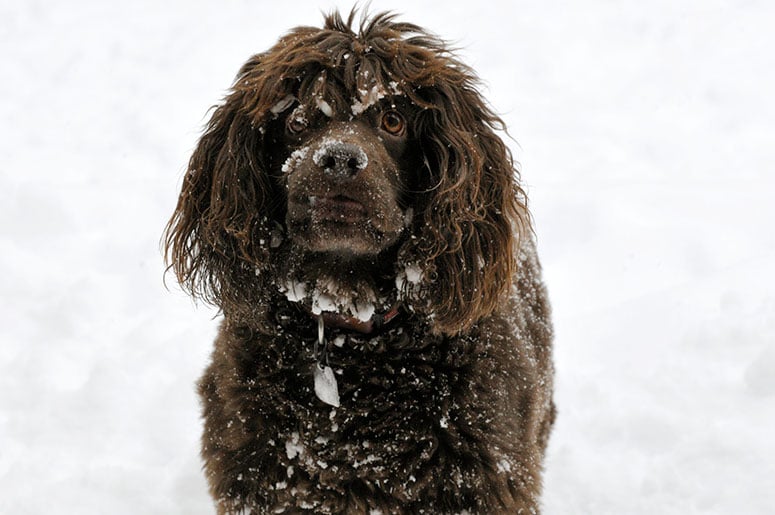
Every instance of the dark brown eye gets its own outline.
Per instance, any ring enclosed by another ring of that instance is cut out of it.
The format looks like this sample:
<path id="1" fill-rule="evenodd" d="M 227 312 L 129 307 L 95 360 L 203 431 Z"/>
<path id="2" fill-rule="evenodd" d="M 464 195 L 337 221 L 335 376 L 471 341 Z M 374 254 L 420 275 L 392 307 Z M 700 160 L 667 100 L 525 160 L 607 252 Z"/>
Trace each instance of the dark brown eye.
<path id="1" fill-rule="evenodd" d="M 402 134 L 405 129 L 405 120 L 397 111 L 388 111 L 383 113 L 381 121 L 381 129 L 391 134 L 397 136 Z"/>
<path id="2" fill-rule="evenodd" d="M 287 128 L 290 133 L 295 135 L 300 133 L 304 131 L 307 127 L 307 121 L 303 117 L 297 116 L 292 116 L 288 118 L 286 124 Z"/>

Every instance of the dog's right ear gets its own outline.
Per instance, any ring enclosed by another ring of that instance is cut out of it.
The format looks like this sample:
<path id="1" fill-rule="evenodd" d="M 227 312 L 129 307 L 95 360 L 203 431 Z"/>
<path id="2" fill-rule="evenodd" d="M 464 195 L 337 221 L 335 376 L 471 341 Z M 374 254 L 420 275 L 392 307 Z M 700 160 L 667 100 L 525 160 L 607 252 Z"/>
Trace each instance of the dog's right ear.
<path id="1" fill-rule="evenodd" d="M 272 181 L 269 175 L 264 138 L 267 106 L 284 94 L 280 91 L 271 91 L 271 98 L 261 98 L 261 93 L 270 89 L 261 81 L 260 56 L 255 56 L 242 67 L 232 90 L 222 105 L 216 107 L 190 160 L 176 208 L 166 228 L 163 241 L 166 262 L 184 289 L 192 295 L 220 307 L 230 301 L 223 296 L 242 291 L 255 281 L 256 272 L 267 264 L 277 200 Z"/>

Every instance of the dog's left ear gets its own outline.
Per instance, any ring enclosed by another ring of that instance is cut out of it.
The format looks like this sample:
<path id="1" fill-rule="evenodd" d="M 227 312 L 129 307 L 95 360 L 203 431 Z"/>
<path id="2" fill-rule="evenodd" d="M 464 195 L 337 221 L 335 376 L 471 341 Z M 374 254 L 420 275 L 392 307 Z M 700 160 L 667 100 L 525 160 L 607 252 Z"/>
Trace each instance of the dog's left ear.
<path id="1" fill-rule="evenodd" d="M 241 292 L 255 280 L 256 270 L 266 263 L 276 199 L 265 156 L 263 119 L 276 97 L 282 97 L 281 91 L 271 91 L 271 98 L 261 96 L 268 89 L 257 72 L 261 56 L 256 56 L 243 66 L 231 92 L 220 106 L 216 107 L 190 160 L 176 209 L 166 228 L 164 239 L 166 261 L 185 290 L 193 296 L 221 307 L 230 301 L 225 296 L 232 292 Z"/>
<path id="2" fill-rule="evenodd" d="M 512 285 L 520 237 L 531 230 L 525 195 L 519 184 L 519 177 L 510 152 L 496 132 L 503 129 L 503 123 L 488 107 L 475 88 L 473 76 L 453 69 L 450 77 L 442 77 L 433 86 L 417 90 L 415 101 L 423 106 L 416 129 L 425 163 L 428 182 L 420 196 L 421 213 L 416 217 L 414 230 L 417 237 L 406 258 L 416 262 L 423 273 L 423 281 L 415 289 L 419 310 L 427 311 L 437 333 L 457 334 L 493 311 L 504 299 Z"/>

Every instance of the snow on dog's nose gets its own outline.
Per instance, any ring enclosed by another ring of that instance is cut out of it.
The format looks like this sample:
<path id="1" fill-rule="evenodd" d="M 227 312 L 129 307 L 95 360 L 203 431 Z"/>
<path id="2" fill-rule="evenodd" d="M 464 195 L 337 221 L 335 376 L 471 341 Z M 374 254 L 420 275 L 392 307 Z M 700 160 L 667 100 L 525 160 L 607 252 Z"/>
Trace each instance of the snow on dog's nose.
<path id="1" fill-rule="evenodd" d="M 324 172 L 335 179 L 344 180 L 352 178 L 367 167 L 368 163 L 368 159 L 367 155 L 361 147 L 355 144 L 345 142 L 338 140 L 326 140 L 321 145 L 319 149 L 313 154 L 313 161 L 316 166 L 323 168 Z"/>

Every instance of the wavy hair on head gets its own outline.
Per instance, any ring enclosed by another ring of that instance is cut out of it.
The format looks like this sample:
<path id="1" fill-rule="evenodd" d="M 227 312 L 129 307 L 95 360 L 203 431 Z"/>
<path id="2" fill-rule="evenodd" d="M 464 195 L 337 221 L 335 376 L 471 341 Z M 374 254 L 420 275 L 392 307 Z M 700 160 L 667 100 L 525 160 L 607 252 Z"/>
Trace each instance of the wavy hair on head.
<path id="1" fill-rule="evenodd" d="M 420 195 L 424 206 L 416 222 L 418 241 L 408 252 L 426 274 L 419 290 L 421 301 L 426 302 L 438 331 L 453 334 L 464 330 L 496 308 L 511 287 L 516 265 L 516 256 L 521 238 L 531 227 L 525 196 L 517 180 L 518 176 L 510 152 L 495 131 L 503 126 L 501 120 L 491 112 L 474 88 L 468 87 L 469 78 L 458 70 L 452 79 L 460 79 L 459 83 L 441 81 L 433 86 L 417 92 L 428 105 L 418 124 L 424 160 L 431 183 Z"/>
<path id="2" fill-rule="evenodd" d="M 223 104 L 215 109 L 190 160 L 176 208 L 167 226 L 164 237 L 165 259 L 181 285 L 193 296 L 222 308 L 229 303 L 239 301 L 247 286 L 256 284 L 256 269 L 265 260 L 268 247 L 264 242 L 270 237 L 272 214 L 280 210 L 275 190 L 269 178 L 263 150 L 264 142 L 263 135 L 256 128 L 245 108 L 245 94 L 234 90 Z"/>
<path id="3" fill-rule="evenodd" d="M 402 41 L 392 74 L 398 77 L 407 95 L 421 110 L 414 127 L 414 135 L 418 138 L 424 165 L 424 178 L 417 192 L 417 214 L 414 225 L 414 236 L 402 250 L 402 261 L 418 267 L 424 273 L 420 285 L 405 285 L 407 298 L 414 299 L 414 307 L 432 316 L 434 329 L 439 333 L 454 334 L 466 330 L 474 323 L 494 310 L 511 288 L 520 242 L 532 229 L 526 196 L 519 182 L 519 174 L 510 151 L 498 133 L 505 133 L 505 124 L 491 109 L 479 92 L 480 82 L 472 70 L 454 57 L 446 43 L 429 34 L 423 33 Z"/>

